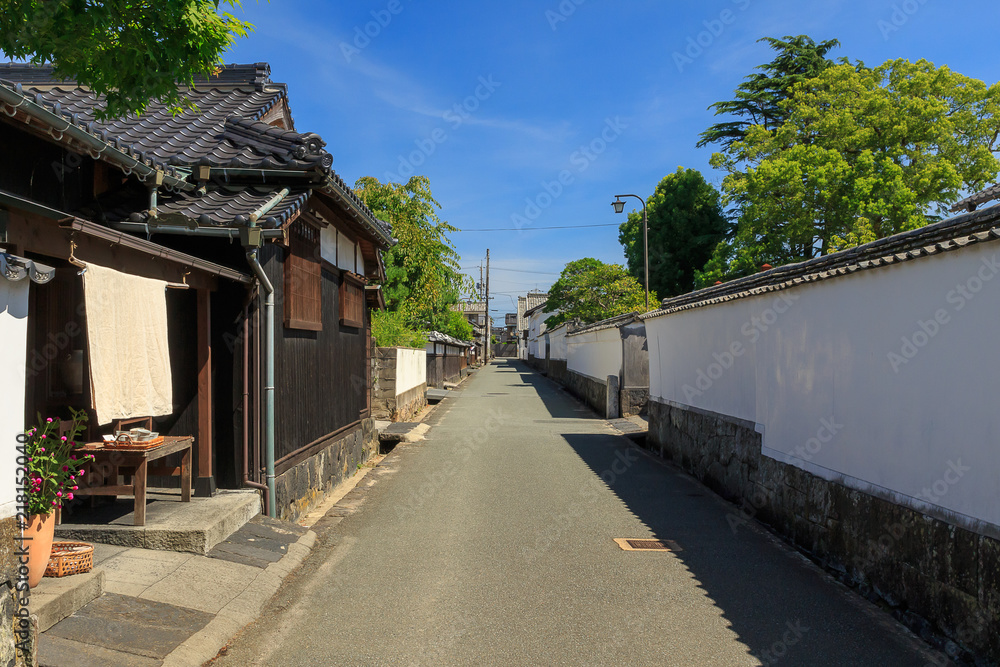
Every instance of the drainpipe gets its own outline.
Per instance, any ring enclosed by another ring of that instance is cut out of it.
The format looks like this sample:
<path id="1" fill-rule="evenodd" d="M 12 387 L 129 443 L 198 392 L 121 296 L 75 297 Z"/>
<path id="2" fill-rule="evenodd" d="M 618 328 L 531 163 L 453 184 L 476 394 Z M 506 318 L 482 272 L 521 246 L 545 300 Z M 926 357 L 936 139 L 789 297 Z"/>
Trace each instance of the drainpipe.
<path id="1" fill-rule="evenodd" d="M 249 296 L 244 306 L 244 313 L 242 334 L 243 348 L 243 420 L 242 449 L 243 453 L 242 476 L 242 482 L 244 486 L 265 491 L 269 490 L 267 486 L 254 481 L 250 480 L 249 461 L 249 411 L 250 394 L 249 381 L 249 344 L 250 340 L 249 303 L 253 296 Z M 271 516 L 269 508 L 269 494 L 265 497 L 264 510 L 267 515 Z"/>
<path id="2" fill-rule="evenodd" d="M 265 407 L 265 456 L 268 515 L 273 518 L 276 514 L 275 479 L 275 412 L 274 389 L 274 289 L 258 260 L 258 248 L 247 252 L 247 260 L 259 280 L 263 292 L 265 320 L 265 385 L 264 389 L 266 402 Z"/>

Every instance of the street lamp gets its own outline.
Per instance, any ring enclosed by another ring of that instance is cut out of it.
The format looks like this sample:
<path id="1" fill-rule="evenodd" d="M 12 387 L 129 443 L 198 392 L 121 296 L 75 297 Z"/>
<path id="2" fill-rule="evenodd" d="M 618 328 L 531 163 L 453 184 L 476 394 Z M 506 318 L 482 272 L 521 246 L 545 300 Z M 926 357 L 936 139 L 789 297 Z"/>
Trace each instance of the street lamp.
<path id="1" fill-rule="evenodd" d="M 645 306 L 647 313 L 649 310 L 649 279 L 648 256 L 648 225 L 646 203 L 642 197 L 632 194 L 621 194 L 615 196 L 616 200 L 612 203 L 615 213 L 619 214 L 624 211 L 625 203 L 621 198 L 626 197 L 633 197 L 638 199 L 642 202 L 643 208 L 643 225 L 644 247 L 644 272 L 645 294 Z"/>

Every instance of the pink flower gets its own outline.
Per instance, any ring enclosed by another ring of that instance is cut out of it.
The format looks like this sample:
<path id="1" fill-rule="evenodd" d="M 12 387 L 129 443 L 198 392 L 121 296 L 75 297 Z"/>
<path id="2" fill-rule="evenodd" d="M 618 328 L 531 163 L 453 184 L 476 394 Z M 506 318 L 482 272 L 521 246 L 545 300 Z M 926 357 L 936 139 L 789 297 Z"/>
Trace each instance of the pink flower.
<path id="1" fill-rule="evenodd" d="M 47 423 L 50 423 L 54 420 L 51 418 L 47 418 Z"/>
<path id="2" fill-rule="evenodd" d="M 61 439 L 61 441 L 65 442 L 69 439 L 65 436 L 62 436 Z"/>
<path id="3" fill-rule="evenodd" d="M 44 453 L 46 451 L 44 447 L 42 447 L 41 449 L 40 447 L 40 452 Z"/>
<path id="4" fill-rule="evenodd" d="M 68 501 L 69 500 L 72 500 L 74 497 L 73 493 L 69 493 L 67 496 Z"/>
<path id="5" fill-rule="evenodd" d="M 61 497 L 63 492 L 59 491 L 56 493 L 57 497 Z"/>
<path id="6" fill-rule="evenodd" d="M 75 486 L 75 485 L 70 488 L 74 491 L 78 490 L 78 486 Z"/>
<path id="7" fill-rule="evenodd" d="M 44 434 L 40 436 L 42 438 L 40 439 L 45 439 L 47 436 Z"/>
<path id="8" fill-rule="evenodd" d="M 69 467 L 67 466 L 63 466 L 62 469 L 64 472 L 68 472 L 69 471 Z"/>
<path id="9" fill-rule="evenodd" d="M 72 455 L 71 454 L 70 459 L 75 461 L 78 458 L 74 455 Z"/>
<path id="10" fill-rule="evenodd" d="M 57 504 L 57 503 L 54 499 L 52 502 L 53 507 L 54 506 L 58 505 Z"/>

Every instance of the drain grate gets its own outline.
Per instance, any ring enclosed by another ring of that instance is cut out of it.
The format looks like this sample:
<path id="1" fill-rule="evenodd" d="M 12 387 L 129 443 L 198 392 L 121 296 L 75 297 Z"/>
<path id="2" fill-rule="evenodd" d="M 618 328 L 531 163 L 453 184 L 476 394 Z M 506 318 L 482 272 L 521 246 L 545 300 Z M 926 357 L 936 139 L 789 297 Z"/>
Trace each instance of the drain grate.
<path id="1" fill-rule="evenodd" d="M 624 550 L 629 551 L 664 551 L 673 552 L 682 551 L 681 547 L 673 540 L 637 539 L 621 538 L 615 538 L 615 542 Z"/>

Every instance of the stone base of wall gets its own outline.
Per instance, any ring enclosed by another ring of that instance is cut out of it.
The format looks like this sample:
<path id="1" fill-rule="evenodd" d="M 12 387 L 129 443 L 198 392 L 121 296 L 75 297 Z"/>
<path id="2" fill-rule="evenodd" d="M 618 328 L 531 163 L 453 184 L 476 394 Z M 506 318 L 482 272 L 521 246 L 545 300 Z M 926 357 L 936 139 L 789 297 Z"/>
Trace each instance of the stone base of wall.
<path id="1" fill-rule="evenodd" d="M 422 410 L 427 404 L 426 396 L 427 388 L 426 382 L 421 384 L 395 397 L 393 409 L 391 416 L 392 421 L 408 421 Z"/>
<path id="2" fill-rule="evenodd" d="M 28 593 L 16 591 L 19 561 L 16 551 L 20 543 L 21 528 L 15 516 L 0 520 L 0 665 L 7 666 L 25 667 L 36 664 L 37 626 L 33 619 L 25 619 L 26 627 L 22 627 L 16 615 L 22 600 L 28 597 Z M 30 601 L 27 609 L 30 613 Z"/>
<path id="3" fill-rule="evenodd" d="M 551 359 L 546 362 L 547 365 L 545 374 L 552 379 L 561 384 L 566 385 L 568 381 L 567 377 L 569 373 L 566 360 L 553 360 Z"/>
<path id="4" fill-rule="evenodd" d="M 897 618 L 953 656 L 964 659 L 977 656 L 1000 662 L 1000 541 L 959 528 L 916 511 L 814 476 L 800 469 L 761 455 L 761 437 L 752 423 L 702 411 L 650 400 L 647 447 L 672 460 L 724 497 L 739 505 L 728 518 L 735 533 L 751 518 L 762 521 L 865 596 L 892 610 Z"/>
<path id="5" fill-rule="evenodd" d="M 649 398 L 649 392 L 648 388 L 628 388 L 621 390 L 621 411 L 623 417 L 645 414 L 647 410 L 647 406 Z"/>
<path id="6" fill-rule="evenodd" d="M 332 441 L 318 453 L 276 477 L 276 501 L 278 518 L 287 521 L 295 521 L 318 505 L 334 486 L 357 472 L 358 464 L 363 464 L 378 451 L 378 439 L 372 418 L 362 420 L 361 424 L 352 431 Z"/>
<path id="7" fill-rule="evenodd" d="M 566 374 L 564 385 L 570 392 L 582 400 L 596 412 L 601 417 L 608 418 L 607 411 L 608 402 L 607 385 L 593 378 L 568 370 Z"/>

